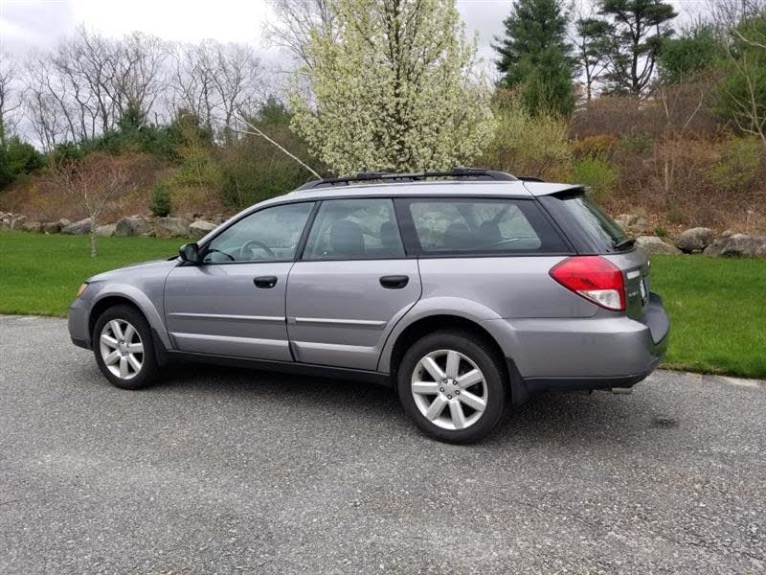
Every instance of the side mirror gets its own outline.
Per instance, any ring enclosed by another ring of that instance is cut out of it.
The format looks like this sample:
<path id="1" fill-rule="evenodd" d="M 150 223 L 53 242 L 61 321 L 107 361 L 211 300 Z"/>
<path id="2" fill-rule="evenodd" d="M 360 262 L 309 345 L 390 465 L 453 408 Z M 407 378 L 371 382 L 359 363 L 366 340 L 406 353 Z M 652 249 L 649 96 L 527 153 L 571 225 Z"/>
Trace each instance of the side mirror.
<path id="1" fill-rule="evenodd" d="M 198 244 L 194 243 L 190 243 L 184 245 L 180 247 L 179 252 L 182 261 L 187 262 L 193 264 L 200 264 L 199 249 Z"/>

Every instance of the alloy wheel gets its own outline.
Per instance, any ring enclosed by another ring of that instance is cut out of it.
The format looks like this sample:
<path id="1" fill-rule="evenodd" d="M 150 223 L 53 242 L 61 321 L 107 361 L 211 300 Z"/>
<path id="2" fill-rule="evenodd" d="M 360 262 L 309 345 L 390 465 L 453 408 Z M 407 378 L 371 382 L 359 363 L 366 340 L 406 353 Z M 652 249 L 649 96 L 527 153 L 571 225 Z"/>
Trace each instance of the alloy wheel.
<path id="1" fill-rule="evenodd" d="M 126 381 L 133 379 L 140 373 L 144 363 L 144 345 L 138 332 L 133 325 L 123 319 L 112 319 L 103 326 L 100 336 L 100 353 L 104 364 L 112 375 Z"/>
<path id="2" fill-rule="evenodd" d="M 432 352 L 421 358 L 416 365 L 411 378 L 411 391 L 416 407 L 425 418 L 438 427 L 448 430 L 462 430 L 472 426 L 481 418 L 487 406 L 488 390 L 484 375 L 474 361 L 458 351 L 445 349 Z"/>

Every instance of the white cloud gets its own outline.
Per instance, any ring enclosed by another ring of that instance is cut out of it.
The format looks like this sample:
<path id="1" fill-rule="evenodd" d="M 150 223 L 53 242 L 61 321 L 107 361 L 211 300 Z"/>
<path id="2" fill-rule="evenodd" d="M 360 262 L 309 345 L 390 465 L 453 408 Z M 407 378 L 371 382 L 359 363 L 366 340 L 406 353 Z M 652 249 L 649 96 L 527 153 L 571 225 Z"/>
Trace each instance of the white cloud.
<path id="1" fill-rule="evenodd" d="M 72 18 L 70 1 L 66 0 L 0 0 L 0 48 L 11 53 L 21 53 L 32 48 L 43 48 L 51 46 L 61 34 L 66 33 L 74 24 Z"/>
<path id="2" fill-rule="evenodd" d="M 257 43 L 270 10 L 265 0 L 217 0 L 206 2 L 183 0 L 132 0 L 128 2 L 110 0 L 71 0 L 75 21 L 106 35 L 119 36 L 136 30 L 166 39 L 191 42 L 209 38 L 225 41 Z"/>

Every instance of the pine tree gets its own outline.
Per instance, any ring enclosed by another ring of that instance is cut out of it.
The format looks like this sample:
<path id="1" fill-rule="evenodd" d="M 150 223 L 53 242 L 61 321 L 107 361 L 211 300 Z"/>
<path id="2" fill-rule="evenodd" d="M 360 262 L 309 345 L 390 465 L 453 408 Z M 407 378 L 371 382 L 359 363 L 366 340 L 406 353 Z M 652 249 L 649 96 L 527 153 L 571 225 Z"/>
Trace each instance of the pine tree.
<path id="1" fill-rule="evenodd" d="M 498 53 L 497 68 L 503 75 L 500 83 L 503 87 L 520 89 L 525 107 L 530 114 L 549 113 L 568 115 L 573 111 L 575 100 L 572 78 L 574 74 L 574 61 L 571 57 L 571 47 L 566 40 L 568 17 L 563 8 L 562 0 L 517 0 L 514 4 L 510 16 L 504 21 L 505 33 L 504 38 L 495 38 L 498 43 L 493 46 Z"/>
<path id="2" fill-rule="evenodd" d="M 669 24 L 677 15 L 672 5 L 658 0 L 599 0 L 600 14 L 611 21 L 610 35 L 612 40 L 607 77 L 608 91 L 615 93 L 628 93 L 636 96 L 642 94 L 651 83 L 663 41 L 674 33 Z"/>

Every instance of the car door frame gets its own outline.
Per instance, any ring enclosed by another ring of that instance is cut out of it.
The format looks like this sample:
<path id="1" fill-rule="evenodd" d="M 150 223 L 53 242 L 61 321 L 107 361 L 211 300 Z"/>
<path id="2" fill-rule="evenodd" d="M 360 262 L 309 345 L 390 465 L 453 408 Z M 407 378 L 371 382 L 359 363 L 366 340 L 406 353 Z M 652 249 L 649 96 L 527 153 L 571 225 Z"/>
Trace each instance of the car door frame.
<path id="1" fill-rule="evenodd" d="M 317 199 L 317 205 L 305 232 L 305 236 L 288 279 L 286 299 L 286 314 L 288 326 L 288 337 L 296 362 L 302 365 L 322 365 L 331 368 L 343 368 L 366 371 L 376 371 L 381 357 L 391 334 L 399 323 L 417 303 L 422 295 L 422 287 L 417 257 L 409 253 L 397 206 L 396 197 L 389 194 L 374 195 L 354 195 Z M 337 357 L 349 352 L 357 346 L 345 346 L 341 344 L 316 345 L 324 349 L 320 352 L 308 353 L 293 336 L 296 326 L 325 325 L 334 330 L 344 325 L 362 329 L 375 327 L 376 322 L 362 320 L 354 321 L 335 321 L 331 319 L 319 319 L 292 317 L 290 311 L 290 291 L 296 264 L 339 264 L 359 262 L 383 262 L 381 261 L 412 262 L 412 269 L 408 272 L 413 276 L 410 281 L 416 281 L 418 286 L 418 295 L 411 303 L 400 310 L 384 324 L 378 343 L 366 352 L 361 349 L 356 350 L 355 358 L 349 365 L 343 366 L 338 365 Z M 402 244 L 403 256 L 399 257 L 322 259 L 318 260 L 304 260 L 309 238 L 323 204 L 336 201 L 371 201 L 382 200 L 391 202 L 394 221 Z M 327 362 L 319 363 L 307 360 L 316 358 L 324 354 Z"/>
<path id="2" fill-rule="evenodd" d="M 171 329 L 171 316 L 173 312 L 169 313 L 165 292 L 174 270 L 170 272 L 166 278 L 163 293 L 163 306 L 168 334 L 177 352 L 185 354 L 195 354 L 216 357 L 231 357 L 245 360 L 294 362 L 294 358 L 287 334 L 287 327 L 285 310 L 287 287 L 289 274 L 304 246 L 321 201 L 309 197 L 295 201 L 275 203 L 258 207 L 244 212 L 238 217 L 228 222 L 205 240 L 199 247 L 200 262 L 181 262 L 177 268 L 190 267 L 197 268 L 210 265 L 215 267 L 232 265 L 250 268 L 254 266 L 285 265 L 290 266 L 280 274 L 284 276 L 284 295 L 282 299 L 282 313 L 279 319 L 284 326 L 284 346 L 279 346 L 272 343 L 273 353 L 263 357 L 220 353 L 226 347 L 223 342 L 229 341 L 232 346 L 246 349 L 247 345 L 236 336 L 219 335 L 210 338 L 207 344 L 203 343 L 205 338 L 192 335 L 186 349 L 181 349 L 177 337 Z M 208 247 L 216 238 L 241 222 L 259 212 L 280 207 L 299 204 L 312 204 L 292 257 L 288 259 L 245 262 L 234 262 L 202 263 Z M 205 314 L 175 312 L 180 320 L 204 320 L 204 318 L 194 318 L 195 315 L 204 316 Z M 220 317 L 222 324 L 227 321 L 236 323 L 242 319 L 233 315 Z M 273 325 L 274 320 L 266 317 L 252 317 L 268 325 Z M 195 337 L 202 342 L 197 345 L 193 344 Z M 282 347 L 286 353 L 278 351 L 278 347 Z M 215 343 L 215 337 L 219 338 L 221 342 Z M 273 275 L 267 272 L 262 275 Z"/>

